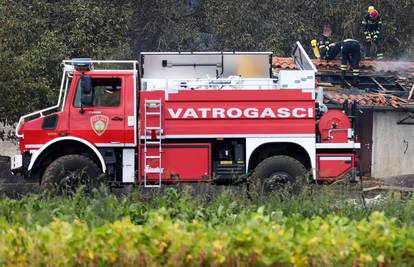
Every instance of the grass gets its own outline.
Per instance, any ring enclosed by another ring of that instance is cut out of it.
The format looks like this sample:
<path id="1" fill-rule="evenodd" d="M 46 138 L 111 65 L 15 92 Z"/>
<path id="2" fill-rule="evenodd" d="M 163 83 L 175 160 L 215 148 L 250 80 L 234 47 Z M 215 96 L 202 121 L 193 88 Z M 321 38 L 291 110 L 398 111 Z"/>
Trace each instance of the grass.
<path id="1" fill-rule="evenodd" d="M 357 220 L 366 218 L 374 211 L 384 212 L 385 216 L 396 218 L 398 223 L 409 225 L 414 224 L 414 199 L 409 197 L 403 199 L 397 194 L 385 194 L 382 201 L 364 206 L 362 200 L 361 195 L 349 187 L 309 186 L 299 195 L 293 194 L 283 190 L 271 196 L 260 196 L 250 200 L 242 188 L 211 190 L 195 190 L 190 186 L 180 186 L 176 189 L 172 188 L 160 190 L 152 190 L 150 195 L 143 189 L 133 189 L 120 197 L 110 193 L 105 189 L 95 190 L 92 196 L 87 196 L 80 191 L 71 197 L 56 197 L 44 195 L 29 195 L 16 200 L 6 197 L 0 198 L 0 220 L 29 227 L 33 225 L 45 225 L 56 219 L 70 222 L 76 219 L 80 220 L 94 227 L 126 217 L 130 217 L 135 224 L 146 223 L 148 211 L 165 207 L 172 219 L 176 217 L 190 221 L 194 218 L 201 217 L 208 221 L 216 217 L 220 220 L 230 218 L 238 214 L 256 210 L 260 207 L 264 208 L 265 213 L 280 212 L 285 216 L 295 216 L 303 218 L 310 218 L 316 216 L 325 217 L 332 214 L 346 217 Z"/>
<path id="2" fill-rule="evenodd" d="M 86 196 L 80 191 L 71 197 L 54 197 L 43 195 L 31 195 L 18 199 L 0 198 L 0 265 L 38 265 L 71 266 L 75 265 L 100 266 L 123 265 L 131 266 L 164 265 L 176 266 L 223 265 L 237 266 L 290 265 L 299 266 L 336 265 L 340 266 L 359 265 L 383 266 L 413 264 L 411 257 L 414 253 L 414 233 L 412 229 L 414 221 L 414 198 L 392 194 L 385 195 L 383 200 L 364 206 L 360 195 L 347 186 L 308 186 L 299 194 L 292 194 L 283 190 L 271 196 L 257 196 L 251 201 L 241 188 L 214 190 L 197 190 L 181 185 L 177 190 L 170 188 L 160 191 L 153 191 L 150 195 L 140 190 L 132 189 L 124 196 L 118 197 L 102 189 L 95 191 L 92 196 Z"/>

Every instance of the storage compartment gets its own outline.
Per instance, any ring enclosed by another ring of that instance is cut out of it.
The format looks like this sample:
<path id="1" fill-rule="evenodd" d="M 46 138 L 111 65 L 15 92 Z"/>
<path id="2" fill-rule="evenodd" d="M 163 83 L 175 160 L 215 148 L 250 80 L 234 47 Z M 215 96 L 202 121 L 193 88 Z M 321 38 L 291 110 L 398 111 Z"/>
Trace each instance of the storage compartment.
<path id="1" fill-rule="evenodd" d="M 343 176 L 352 171 L 355 165 L 355 159 L 353 154 L 317 154 L 317 168 L 318 180 L 334 180 L 342 178 Z"/>
<path id="2" fill-rule="evenodd" d="M 213 150 L 212 154 L 213 162 L 213 178 L 217 182 L 227 180 L 231 180 L 236 179 L 245 174 L 245 168 L 246 170 L 244 153 L 245 141 L 242 139 L 220 139 L 213 141 Z"/>
<path id="3" fill-rule="evenodd" d="M 187 181 L 208 181 L 211 176 L 211 147 L 209 143 L 198 143 L 182 144 L 171 143 L 167 144 L 162 144 L 161 162 L 162 174 L 162 182 Z M 151 168 L 155 168 L 159 166 L 159 158 L 157 158 L 159 149 L 157 145 L 148 145 L 147 158 L 147 164 Z M 143 146 L 141 146 L 141 151 L 140 155 L 141 163 L 141 174 L 140 176 L 142 181 L 144 175 L 145 161 L 144 157 L 145 155 Z M 158 174 L 152 173 L 147 174 L 148 180 L 158 182 Z"/>
<path id="4" fill-rule="evenodd" d="M 245 170 L 246 168 L 245 163 L 243 160 L 239 161 L 233 161 L 229 160 L 231 161 L 214 161 L 213 163 L 214 175 L 214 179 L 221 180 L 225 179 L 227 180 L 236 179 L 240 177 L 245 174 Z"/>

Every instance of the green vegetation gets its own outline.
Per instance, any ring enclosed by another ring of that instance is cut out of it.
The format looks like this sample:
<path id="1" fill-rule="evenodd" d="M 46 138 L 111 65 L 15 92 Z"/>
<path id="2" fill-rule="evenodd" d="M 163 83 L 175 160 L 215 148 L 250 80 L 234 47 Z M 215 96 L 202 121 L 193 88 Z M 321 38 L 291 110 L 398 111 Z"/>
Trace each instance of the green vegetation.
<path id="1" fill-rule="evenodd" d="M 5 197 L 0 200 L 0 265 L 17 266 L 113 266 L 201 266 L 276 266 L 280 265 L 307 266 L 412 266 L 414 262 L 414 243 L 413 218 L 414 199 L 390 195 L 384 200 L 371 204 L 365 208 L 358 196 L 353 200 L 349 200 L 348 188 L 307 188 L 300 196 L 282 192 L 276 195 L 251 201 L 243 197 L 239 190 L 217 193 L 194 191 L 185 188 L 179 191 L 171 189 L 153 195 L 149 200 L 141 191 L 133 190 L 125 196 L 119 197 L 109 194 L 104 190 L 96 191 L 93 196 L 86 196 L 79 192 L 72 197 L 29 196 L 16 200 Z"/>

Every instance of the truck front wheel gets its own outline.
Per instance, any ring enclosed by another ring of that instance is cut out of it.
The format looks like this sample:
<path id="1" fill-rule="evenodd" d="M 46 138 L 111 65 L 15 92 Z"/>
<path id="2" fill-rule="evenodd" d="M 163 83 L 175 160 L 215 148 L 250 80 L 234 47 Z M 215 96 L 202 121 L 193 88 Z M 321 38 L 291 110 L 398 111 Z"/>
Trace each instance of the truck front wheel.
<path id="1" fill-rule="evenodd" d="M 53 161 L 45 170 L 42 176 L 40 186 L 43 191 L 60 194 L 67 193 L 74 193 L 79 187 L 84 186 L 87 191 L 91 190 L 93 188 L 98 186 L 100 181 L 99 177 L 102 173 L 94 161 L 87 157 L 82 155 L 68 155 L 62 156 Z"/>
<path id="2" fill-rule="evenodd" d="M 249 192 L 255 192 L 267 194 L 280 188 L 282 188 L 286 185 L 289 185 L 293 191 L 297 191 L 307 180 L 307 171 L 304 165 L 300 162 L 292 157 L 281 155 L 277 155 L 265 159 L 257 165 L 248 181 L 248 186 Z"/>

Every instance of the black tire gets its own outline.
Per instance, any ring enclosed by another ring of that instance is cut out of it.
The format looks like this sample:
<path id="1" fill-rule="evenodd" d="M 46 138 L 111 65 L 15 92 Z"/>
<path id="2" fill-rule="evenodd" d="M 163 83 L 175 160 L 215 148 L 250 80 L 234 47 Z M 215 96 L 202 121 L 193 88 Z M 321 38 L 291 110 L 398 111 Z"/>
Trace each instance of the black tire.
<path id="1" fill-rule="evenodd" d="M 277 155 L 265 159 L 257 165 L 248 180 L 248 188 L 249 192 L 255 192 L 265 195 L 282 188 L 286 188 L 288 184 L 294 192 L 297 192 L 307 181 L 308 183 L 307 171 L 304 165 L 300 162 L 292 157 L 281 155 Z"/>
<path id="2" fill-rule="evenodd" d="M 90 191 L 94 188 L 98 187 L 102 183 L 100 177 L 103 177 L 102 172 L 95 163 L 95 162 L 86 156 L 73 154 L 74 155 L 67 155 L 59 157 L 46 168 L 42 176 L 40 186 L 43 192 L 47 192 L 57 194 L 74 193 L 79 187 L 84 186 L 87 191 Z"/>

